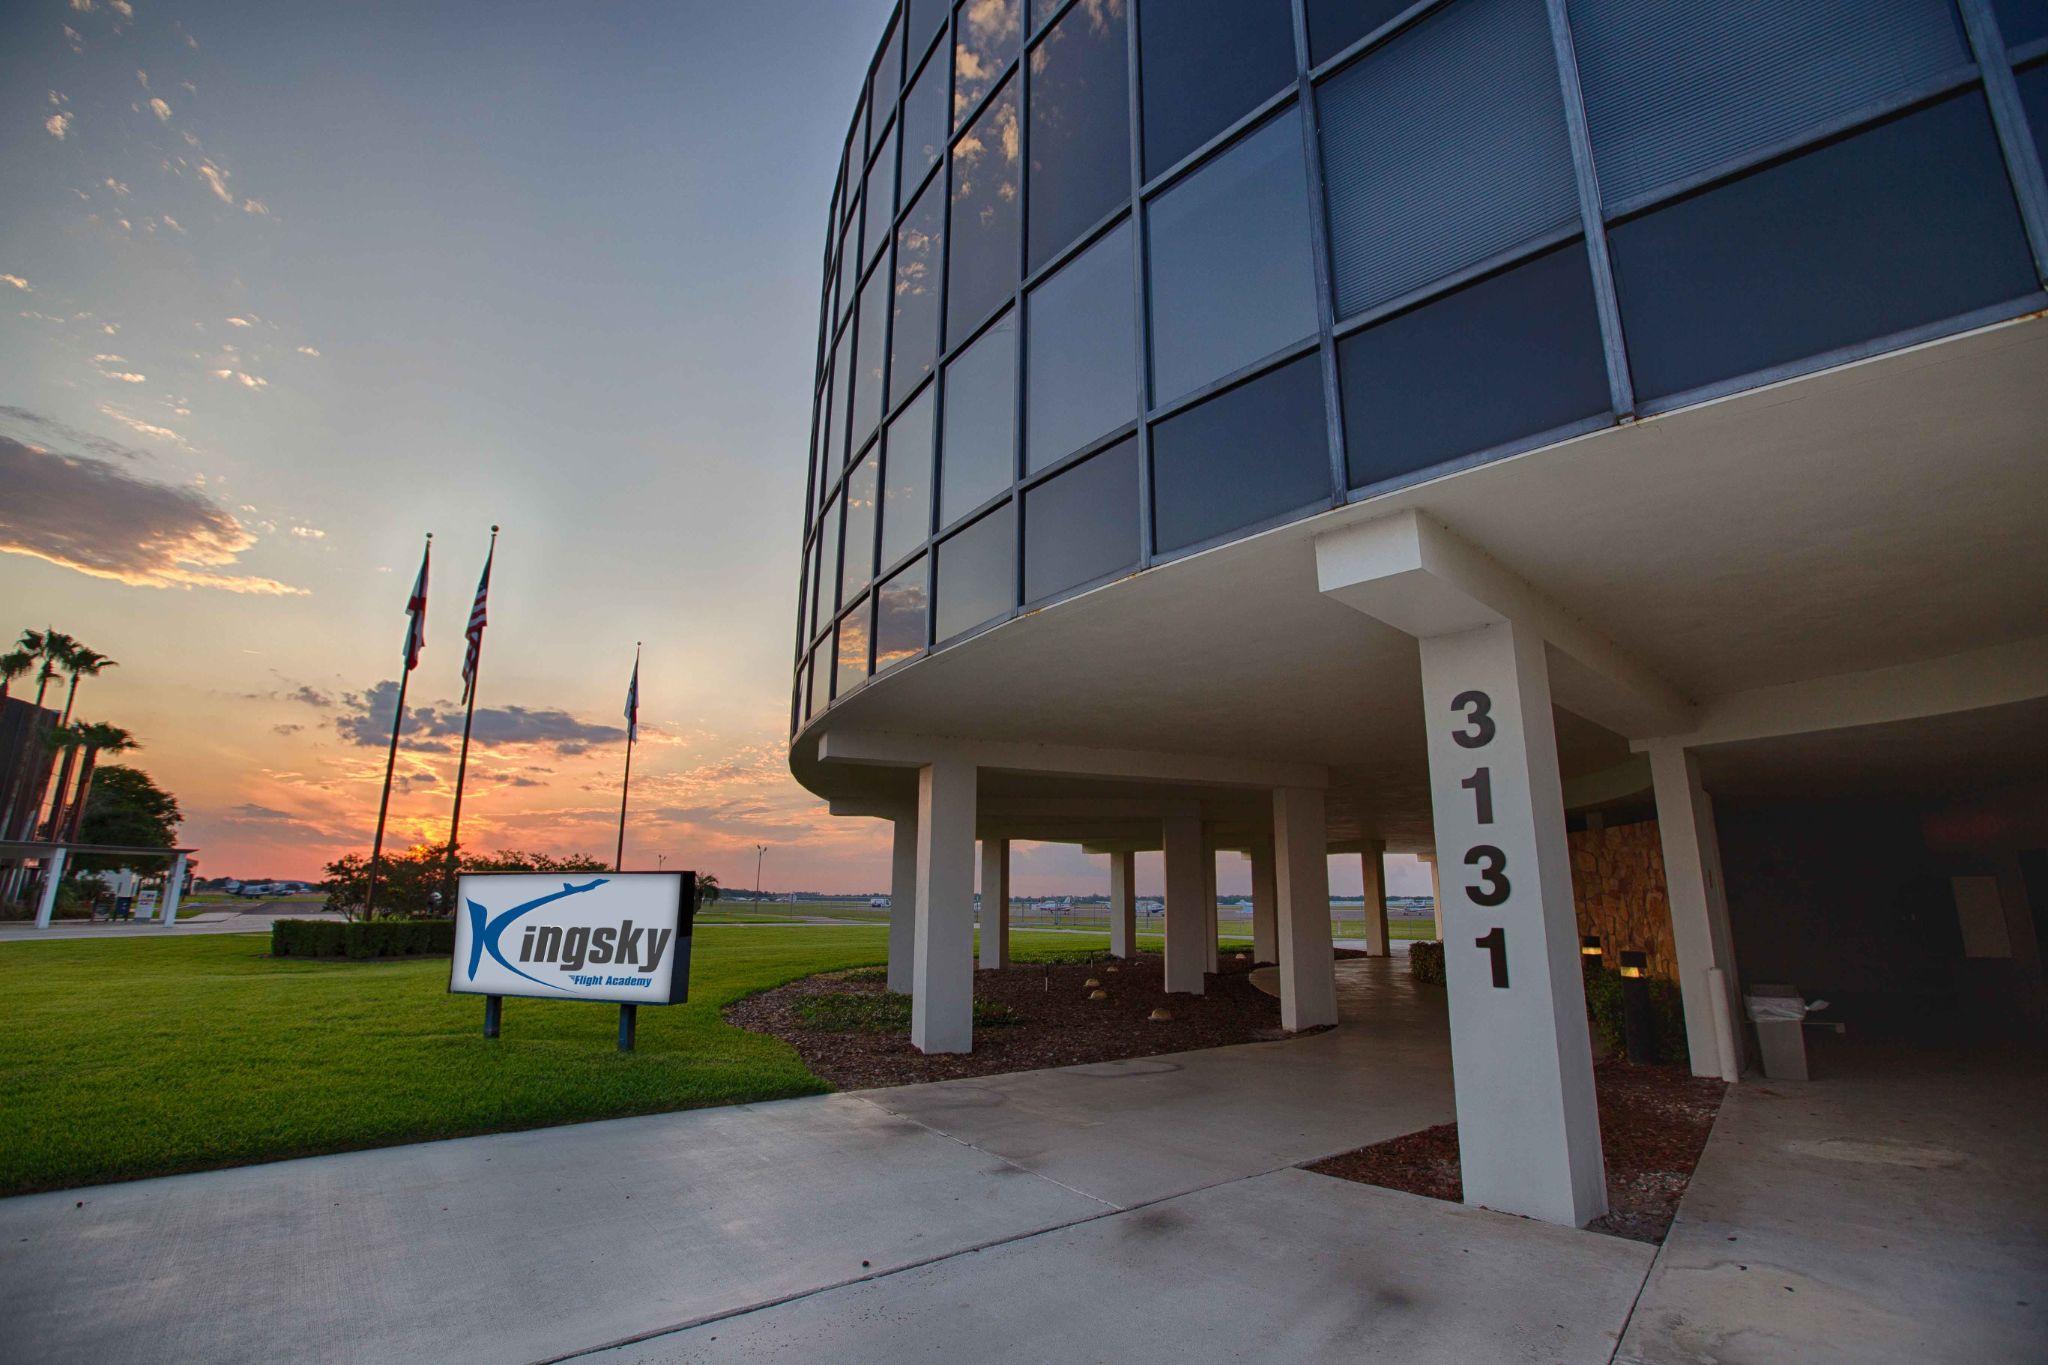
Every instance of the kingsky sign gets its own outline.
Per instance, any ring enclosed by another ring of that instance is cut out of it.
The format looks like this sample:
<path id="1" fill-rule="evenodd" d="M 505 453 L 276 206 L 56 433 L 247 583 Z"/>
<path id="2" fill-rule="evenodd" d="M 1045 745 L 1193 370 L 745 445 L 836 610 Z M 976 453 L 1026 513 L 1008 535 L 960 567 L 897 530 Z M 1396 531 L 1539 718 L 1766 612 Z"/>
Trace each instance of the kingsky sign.
<path id="1" fill-rule="evenodd" d="M 686 999 L 694 896 L 693 873 L 528 874 L 470 874 L 461 876 L 450 989 L 459 993 L 643 1004 L 676 1004 Z"/>

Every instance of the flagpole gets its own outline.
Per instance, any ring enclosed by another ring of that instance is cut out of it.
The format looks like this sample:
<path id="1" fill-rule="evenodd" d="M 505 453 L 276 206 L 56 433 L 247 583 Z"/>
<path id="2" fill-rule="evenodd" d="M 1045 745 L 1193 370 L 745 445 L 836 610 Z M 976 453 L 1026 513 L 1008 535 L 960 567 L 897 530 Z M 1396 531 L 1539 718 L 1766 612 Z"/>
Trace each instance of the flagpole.
<path id="1" fill-rule="evenodd" d="M 622 787 L 617 847 L 615 853 L 615 871 L 622 871 L 623 851 L 626 823 L 627 800 L 630 788 L 630 775 L 632 750 L 637 728 L 637 677 L 641 644 L 636 641 L 636 657 L 633 678 L 633 709 L 629 716 L 628 738 Z"/>
<path id="2" fill-rule="evenodd" d="M 372 854 L 364 913 L 365 920 L 373 919 L 380 867 L 381 848 L 385 832 L 389 801 L 410 673 L 412 669 L 411 640 L 415 626 L 409 626 L 407 657 L 401 671 L 400 684 L 394 717 Z M 430 552 L 432 535 L 430 531 L 426 536 L 427 552 Z"/>
<path id="3" fill-rule="evenodd" d="M 456 886 L 459 826 L 478 679 L 480 675 L 482 631 L 477 630 L 470 662 L 470 674 L 467 680 L 465 720 L 460 752 L 447 850 L 446 887 L 447 902 L 451 915 L 455 909 L 453 902 Z M 493 524 L 484 575 L 486 585 L 494 558 L 495 544 L 500 528 Z M 479 596 L 485 590 L 480 585 Z"/>

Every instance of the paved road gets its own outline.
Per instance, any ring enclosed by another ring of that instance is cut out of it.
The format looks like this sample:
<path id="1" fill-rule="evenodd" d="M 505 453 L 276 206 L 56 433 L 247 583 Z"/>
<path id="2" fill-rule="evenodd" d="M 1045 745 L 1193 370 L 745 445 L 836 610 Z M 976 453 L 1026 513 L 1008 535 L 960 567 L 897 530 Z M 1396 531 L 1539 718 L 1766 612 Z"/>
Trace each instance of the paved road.
<path id="1" fill-rule="evenodd" d="M 56 920 L 46 929 L 38 929 L 32 921 L 0 921 L 0 943 L 65 939 L 119 939 L 230 933 L 269 933 L 272 922 L 279 918 L 342 919 L 340 915 L 323 911 L 318 901 L 254 901 L 229 905 L 210 905 L 181 909 L 177 924 L 169 927 L 153 922 L 107 922 Z"/>

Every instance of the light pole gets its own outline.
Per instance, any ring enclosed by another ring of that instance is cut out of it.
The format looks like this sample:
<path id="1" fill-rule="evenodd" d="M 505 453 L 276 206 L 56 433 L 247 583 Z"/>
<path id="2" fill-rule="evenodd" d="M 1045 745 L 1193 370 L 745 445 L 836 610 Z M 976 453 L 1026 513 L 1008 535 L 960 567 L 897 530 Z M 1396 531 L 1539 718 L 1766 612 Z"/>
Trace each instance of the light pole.
<path id="1" fill-rule="evenodd" d="M 666 857 L 666 853 L 656 853 L 657 863 L 657 872 L 661 871 Z"/>
<path id="2" fill-rule="evenodd" d="M 767 845 L 763 844 L 756 844 L 757 857 L 756 904 L 760 902 L 762 889 L 761 868 Z"/>

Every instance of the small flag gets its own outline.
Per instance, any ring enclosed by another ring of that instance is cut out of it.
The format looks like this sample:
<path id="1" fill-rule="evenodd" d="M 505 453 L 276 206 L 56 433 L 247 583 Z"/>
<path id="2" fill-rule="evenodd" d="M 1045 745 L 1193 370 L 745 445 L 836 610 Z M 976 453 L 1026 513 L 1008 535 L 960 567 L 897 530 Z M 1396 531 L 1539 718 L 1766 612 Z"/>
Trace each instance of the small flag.
<path id="1" fill-rule="evenodd" d="M 465 685 L 462 702 L 466 706 L 473 696 L 480 654 L 481 638 L 487 622 L 486 604 L 491 567 L 494 556 L 494 540 L 492 550 L 488 555 L 478 585 L 466 633 L 468 643 L 462 670 Z"/>
<path id="2" fill-rule="evenodd" d="M 636 649 L 636 658 L 623 713 L 628 722 L 628 733 L 629 743 L 634 740 L 637 734 L 638 690 L 639 655 Z"/>
<path id="3" fill-rule="evenodd" d="M 409 620 L 405 645 L 405 668 L 409 672 L 416 667 L 425 643 L 425 626 L 431 545 L 430 534 L 419 571 L 406 610 Z"/>

